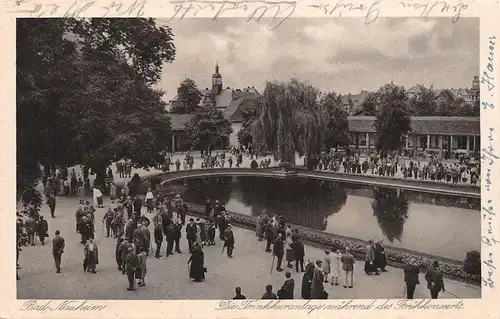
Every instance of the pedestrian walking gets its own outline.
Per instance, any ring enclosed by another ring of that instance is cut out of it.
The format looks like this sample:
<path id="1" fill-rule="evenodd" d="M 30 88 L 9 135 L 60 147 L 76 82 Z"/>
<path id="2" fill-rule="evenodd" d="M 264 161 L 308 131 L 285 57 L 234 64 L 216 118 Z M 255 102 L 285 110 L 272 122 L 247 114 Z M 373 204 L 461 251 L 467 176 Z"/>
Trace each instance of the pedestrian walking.
<path id="1" fill-rule="evenodd" d="M 414 299 L 414 292 L 417 285 L 421 283 L 419 281 L 419 276 L 420 270 L 423 266 L 417 266 L 413 264 L 408 263 L 403 267 L 405 286 L 406 284 L 406 295 L 407 299 Z"/>
<path id="2" fill-rule="evenodd" d="M 55 260 L 56 273 L 60 273 L 61 261 L 62 254 L 64 253 L 65 243 L 64 237 L 60 236 L 60 232 L 61 231 L 57 230 L 55 232 L 55 236 L 52 241 L 54 262 Z"/>
<path id="3" fill-rule="evenodd" d="M 444 284 L 443 275 L 440 269 L 439 268 L 439 263 L 438 261 L 434 261 L 432 265 L 431 269 L 428 270 L 425 276 L 425 278 L 427 282 L 427 287 L 430 291 L 432 300 L 433 299 L 438 299 L 439 292 L 444 292 L 445 290 Z"/>

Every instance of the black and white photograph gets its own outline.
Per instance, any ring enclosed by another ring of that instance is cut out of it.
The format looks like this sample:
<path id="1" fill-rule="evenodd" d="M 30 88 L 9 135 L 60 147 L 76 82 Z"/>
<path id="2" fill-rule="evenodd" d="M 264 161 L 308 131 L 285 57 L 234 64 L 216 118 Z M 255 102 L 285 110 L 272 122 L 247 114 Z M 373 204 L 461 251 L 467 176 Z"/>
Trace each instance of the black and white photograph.
<path id="1" fill-rule="evenodd" d="M 366 25 L 363 18 L 291 18 L 272 30 L 263 18 L 259 23 L 249 23 L 246 19 L 92 18 L 16 18 L 16 238 L 16 280 L 16 296 L 36 311 L 37 300 L 224 300 L 409 299 L 407 305 L 441 299 L 481 299 L 482 291 L 481 185 L 485 162 L 481 160 L 481 112 L 480 18 L 464 16 L 457 22 L 448 17 L 380 18 Z"/>

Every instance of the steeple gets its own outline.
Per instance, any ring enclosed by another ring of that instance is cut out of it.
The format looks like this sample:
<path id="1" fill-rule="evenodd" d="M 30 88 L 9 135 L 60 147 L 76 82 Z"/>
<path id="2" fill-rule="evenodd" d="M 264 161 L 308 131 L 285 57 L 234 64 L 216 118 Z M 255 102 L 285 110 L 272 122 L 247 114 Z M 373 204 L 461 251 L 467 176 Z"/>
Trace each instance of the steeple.
<path id="1" fill-rule="evenodd" d="M 215 72 L 212 77 L 212 96 L 215 101 L 215 96 L 219 95 L 222 91 L 223 86 L 222 85 L 222 77 L 220 73 L 219 72 L 219 66 L 217 61 L 215 67 Z"/>

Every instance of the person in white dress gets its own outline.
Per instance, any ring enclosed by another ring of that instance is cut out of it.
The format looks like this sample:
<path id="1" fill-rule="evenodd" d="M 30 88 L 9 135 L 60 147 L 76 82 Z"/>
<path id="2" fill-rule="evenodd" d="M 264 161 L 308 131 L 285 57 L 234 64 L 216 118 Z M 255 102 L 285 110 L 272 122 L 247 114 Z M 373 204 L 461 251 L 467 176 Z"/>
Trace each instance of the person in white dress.
<path id="1" fill-rule="evenodd" d="M 330 251 L 328 250 L 325 251 L 324 260 L 322 266 L 322 270 L 324 274 L 324 282 L 327 283 L 328 281 L 328 275 L 330 274 L 331 270 L 331 260 Z"/>
<path id="2" fill-rule="evenodd" d="M 339 275 L 340 277 L 341 261 L 341 254 L 339 250 L 338 250 L 331 253 L 331 285 L 339 285 L 338 281 Z"/>

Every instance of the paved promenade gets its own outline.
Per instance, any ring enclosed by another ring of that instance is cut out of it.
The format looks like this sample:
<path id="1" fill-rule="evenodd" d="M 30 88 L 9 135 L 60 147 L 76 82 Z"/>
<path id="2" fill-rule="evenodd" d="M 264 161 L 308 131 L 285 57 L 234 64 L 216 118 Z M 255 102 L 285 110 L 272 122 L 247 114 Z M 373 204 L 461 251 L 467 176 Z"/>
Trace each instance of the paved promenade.
<path id="1" fill-rule="evenodd" d="M 83 255 L 83 246 L 79 242 L 79 236 L 75 232 L 75 211 L 78 199 L 57 197 L 56 219 L 48 218 L 50 238 L 45 246 L 40 245 L 24 247 L 20 255 L 20 279 L 17 283 L 18 298 L 23 299 L 37 298 L 42 299 L 225 299 L 234 297 L 234 287 L 240 286 L 247 298 L 260 298 L 264 292 L 265 284 L 272 284 L 276 293 L 284 280 L 284 273 L 270 272 L 272 256 L 264 251 L 264 242 L 258 242 L 253 231 L 238 228 L 234 229 L 236 245 L 234 258 L 230 259 L 221 254 L 222 244 L 217 238 L 216 246 L 211 246 L 204 249 L 208 272 L 206 281 L 202 283 L 190 283 L 188 278 L 187 261 L 189 257 L 184 229 L 182 234 L 181 245 L 182 254 L 165 258 L 165 242 L 162 248 L 163 256 L 159 261 L 152 256 L 148 257 L 146 286 L 134 292 L 126 291 L 127 283 L 126 277 L 117 270 L 114 255 L 116 240 L 105 237 L 102 221 L 106 208 L 99 208 L 96 213 L 96 235 L 99 248 L 99 264 L 96 274 L 84 273 L 82 269 Z M 367 276 L 362 272 L 363 262 L 357 261 L 355 268 L 354 289 L 345 289 L 341 286 L 325 286 L 330 299 L 361 298 L 404 298 L 403 274 L 401 269 L 388 267 L 388 272 L 378 276 Z M 66 241 L 66 248 L 62 260 L 62 273 L 56 274 L 51 252 L 52 248 L 51 240 L 56 229 L 60 230 Z M 460 298 L 480 298 L 480 287 L 445 279 L 445 288 Z M 414 298 L 430 298 L 422 274 Z M 322 259 L 323 251 L 306 245 L 306 260 Z M 300 298 L 302 274 L 292 271 L 292 277 L 295 281 L 295 298 Z M 45 204 L 41 213 L 46 217 L 50 216 L 48 208 Z M 448 293 L 444 293 L 441 298 L 454 298 Z M 105 205 L 112 205 L 106 197 Z"/>

